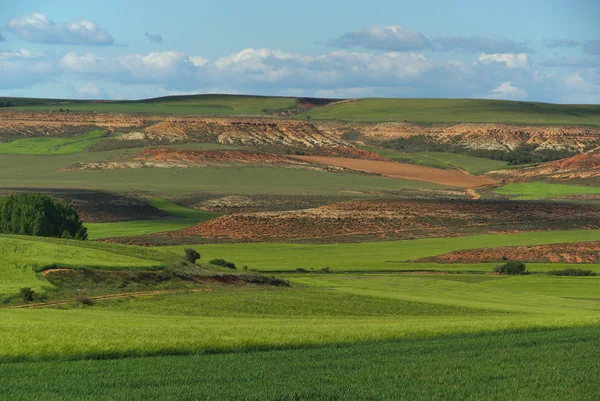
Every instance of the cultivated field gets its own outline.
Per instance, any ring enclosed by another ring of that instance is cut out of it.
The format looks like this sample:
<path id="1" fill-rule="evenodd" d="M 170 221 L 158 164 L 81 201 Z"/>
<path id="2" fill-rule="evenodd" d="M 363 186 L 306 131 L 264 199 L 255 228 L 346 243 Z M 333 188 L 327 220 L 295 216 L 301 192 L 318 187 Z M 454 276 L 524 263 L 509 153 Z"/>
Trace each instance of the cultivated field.
<path id="1" fill-rule="evenodd" d="M 14 106 L 0 109 L 0 195 L 39 191 L 74 207 L 90 235 L 86 241 L 7 234 L 0 234 L 0 400 L 489 400 L 595 400 L 600 391 L 596 359 L 600 327 L 600 188 L 594 176 L 600 167 L 594 149 L 600 141 L 599 107 L 479 100 L 415 99 L 363 99 L 337 102 L 329 99 L 209 95 L 172 97 L 130 102 L 96 102 L 46 99 L 2 99 Z M 504 267 L 525 262 L 524 274 L 505 274 Z"/>

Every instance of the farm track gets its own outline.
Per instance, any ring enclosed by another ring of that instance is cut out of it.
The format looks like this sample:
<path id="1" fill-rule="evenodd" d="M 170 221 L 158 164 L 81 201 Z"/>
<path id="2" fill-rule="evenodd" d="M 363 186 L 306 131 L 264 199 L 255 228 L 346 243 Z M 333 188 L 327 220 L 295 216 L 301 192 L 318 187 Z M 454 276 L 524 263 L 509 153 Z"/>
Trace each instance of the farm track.
<path id="1" fill-rule="evenodd" d="M 125 298 L 139 296 L 148 296 L 168 294 L 189 293 L 212 291 L 210 288 L 201 288 L 203 289 L 162 290 L 135 292 L 124 293 L 95 296 L 85 297 L 91 300 L 104 300 Z M 1 307 L 0 309 L 35 309 L 69 304 L 75 302 L 75 300 L 60 300 L 62 301 L 45 302 L 33 304 L 27 304 L 5 307 Z M 67 268 L 62 270 L 68 270 Z"/>

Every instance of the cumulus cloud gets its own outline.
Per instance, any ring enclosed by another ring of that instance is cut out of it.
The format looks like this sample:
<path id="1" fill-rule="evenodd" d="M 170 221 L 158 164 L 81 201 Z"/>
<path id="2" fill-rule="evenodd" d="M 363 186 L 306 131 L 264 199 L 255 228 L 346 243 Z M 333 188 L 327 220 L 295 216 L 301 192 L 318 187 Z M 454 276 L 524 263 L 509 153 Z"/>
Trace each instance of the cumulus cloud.
<path id="1" fill-rule="evenodd" d="M 71 91 L 74 97 L 97 98 L 107 97 L 101 87 L 110 82 L 111 94 L 117 97 L 153 97 L 168 93 L 186 93 L 202 91 L 275 95 L 342 97 L 382 96 L 387 97 L 479 97 L 583 103 L 593 101 L 600 93 L 600 68 L 540 69 L 531 63 L 527 54 L 500 53 L 496 54 L 482 54 L 469 61 L 432 59 L 419 52 L 368 52 L 334 51 L 318 55 L 305 55 L 270 49 L 256 49 L 250 48 L 213 60 L 176 51 L 168 51 L 105 57 L 92 53 L 69 53 L 59 56 L 48 53 L 37 54 L 26 51 L 0 53 L 0 89 L 22 88 L 47 80 L 55 82 L 83 82 Z"/>
<path id="2" fill-rule="evenodd" d="M 579 46 L 579 42 L 574 40 L 566 39 L 543 39 L 543 43 L 546 48 L 570 48 Z"/>
<path id="3" fill-rule="evenodd" d="M 528 55 L 523 53 L 519 54 L 513 54 L 509 53 L 501 54 L 489 54 L 483 53 L 478 57 L 478 62 L 485 64 L 498 63 L 505 64 L 509 68 L 528 68 Z"/>
<path id="4" fill-rule="evenodd" d="M 35 12 L 29 15 L 12 18 L 7 23 L 7 29 L 11 32 L 17 35 L 20 39 L 32 42 L 50 44 L 85 45 L 102 46 L 114 44 L 114 40 L 110 34 L 94 22 L 86 19 L 75 19 L 67 23 L 57 24 L 49 19 L 43 13 Z"/>
<path id="5" fill-rule="evenodd" d="M 527 96 L 527 91 L 523 90 L 518 87 L 513 85 L 511 81 L 507 81 L 500 84 L 494 89 L 489 92 L 488 98 L 497 99 L 512 100 L 525 99 Z"/>
<path id="6" fill-rule="evenodd" d="M 420 33 L 415 30 L 396 25 L 388 26 L 382 26 L 374 25 L 365 29 L 358 29 L 352 32 L 346 33 L 339 37 L 328 40 L 325 44 L 331 47 L 349 48 L 354 47 L 360 47 L 368 49 L 386 50 L 393 51 L 405 51 L 425 49 L 429 46 L 428 40 Z"/>
<path id="7" fill-rule="evenodd" d="M 592 55 L 600 55 L 600 40 L 594 40 L 592 41 L 586 41 L 584 44 L 584 48 L 583 46 L 584 53 Z"/>
<path id="8" fill-rule="evenodd" d="M 162 35 L 158 34 L 153 34 L 146 32 L 145 33 L 145 37 L 149 40 L 156 43 L 162 43 L 163 39 Z"/>
<path id="9" fill-rule="evenodd" d="M 438 51 L 449 51 L 456 50 L 477 53 L 535 53 L 535 50 L 528 46 L 527 44 L 513 41 L 507 39 L 503 40 L 498 40 L 476 36 L 470 37 L 437 37 L 432 42 L 432 49 Z"/>
<path id="10" fill-rule="evenodd" d="M 190 79 L 194 79 L 197 67 L 185 53 L 173 51 L 155 52 L 144 55 L 135 54 L 112 57 L 99 57 L 91 53 L 80 55 L 76 53 L 69 53 L 62 57 L 58 62 L 61 71 L 84 76 L 92 76 L 109 78 L 121 83 L 128 84 L 157 83 L 176 86 Z"/>
<path id="11" fill-rule="evenodd" d="M 79 99 L 98 99 L 96 100 L 104 99 L 108 99 L 109 97 L 105 90 L 103 88 L 99 87 L 92 83 L 87 83 L 78 89 L 75 97 Z"/>
<path id="12" fill-rule="evenodd" d="M 54 63 L 42 54 L 32 53 L 25 49 L 15 52 L 0 52 L 0 88 L 5 89 L 20 88 L 32 86 L 35 84 L 46 80 L 48 75 L 55 73 L 55 67 Z"/>

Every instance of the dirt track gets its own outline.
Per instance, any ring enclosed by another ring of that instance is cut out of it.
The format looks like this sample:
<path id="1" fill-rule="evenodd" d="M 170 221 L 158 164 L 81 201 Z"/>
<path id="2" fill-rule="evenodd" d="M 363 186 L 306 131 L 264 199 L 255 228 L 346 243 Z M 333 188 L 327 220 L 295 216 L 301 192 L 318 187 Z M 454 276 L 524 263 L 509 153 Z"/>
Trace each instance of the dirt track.
<path id="1" fill-rule="evenodd" d="M 422 181 L 462 188 L 476 188 L 497 183 L 498 182 L 488 177 L 474 176 L 468 175 L 455 170 L 446 170 L 389 161 L 363 160 L 335 157 L 313 156 L 292 156 L 297 159 L 310 162 L 342 167 L 369 173 L 374 173 L 389 177 L 401 179 Z"/>

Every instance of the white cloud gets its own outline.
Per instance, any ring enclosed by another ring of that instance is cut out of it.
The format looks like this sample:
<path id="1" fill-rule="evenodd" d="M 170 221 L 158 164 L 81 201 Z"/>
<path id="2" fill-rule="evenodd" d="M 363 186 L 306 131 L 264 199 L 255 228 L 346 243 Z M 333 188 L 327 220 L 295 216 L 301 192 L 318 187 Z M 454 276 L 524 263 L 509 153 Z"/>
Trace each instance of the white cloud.
<path id="1" fill-rule="evenodd" d="M 24 48 L 17 52 L 0 52 L 0 88 L 5 89 L 27 87 L 46 80 L 48 76 L 55 72 L 55 67 L 53 62 L 41 54 L 32 53 Z"/>
<path id="2" fill-rule="evenodd" d="M 524 99 L 527 97 L 527 92 L 521 89 L 516 86 L 512 85 L 511 81 L 507 81 L 500 84 L 494 89 L 489 92 L 488 98 L 497 99 L 511 100 Z"/>
<path id="3" fill-rule="evenodd" d="M 36 12 L 25 16 L 12 18 L 7 23 L 7 29 L 11 32 L 17 35 L 20 39 L 32 42 L 51 44 L 86 45 L 93 45 L 97 46 L 110 45 L 114 45 L 114 40 L 110 34 L 94 22 L 86 19 L 75 19 L 67 23 L 57 24 L 49 19 L 43 13 Z"/>
<path id="4" fill-rule="evenodd" d="M 415 30 L 396 25 L 386 26 L 374 25 L 365 29 L 358 29 L 352 32 L 348 32 L 337 38 L 331 39 L 326 42 L 327 46 L 344 48 L 357 47 L 362 47 L 368 49 L 374 49 L 394 51 L 405 51 L 426 49 L 429 45 L 428 40 L 422 34 Z"/>
<path id="5" fill-rule="evenodd" d="M 495 63 L 499 63 L 504 64 L 509 68 L 527 68 L 529 63 L 528 56 L 526 53 L 516 54 L 507 53 L 501 54 L 488 54 L 484 53 L 479 56 L 478 62 L 485 64 Z"/>
<path id="6" fill-rule="evenodd" d="M 105 90 L 103 88 L 99 87 L 92 83 L 87 83 L 78 89 L 75 97 L 79 99 L 108 99 L 109 97 Z"/>

